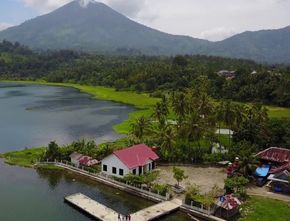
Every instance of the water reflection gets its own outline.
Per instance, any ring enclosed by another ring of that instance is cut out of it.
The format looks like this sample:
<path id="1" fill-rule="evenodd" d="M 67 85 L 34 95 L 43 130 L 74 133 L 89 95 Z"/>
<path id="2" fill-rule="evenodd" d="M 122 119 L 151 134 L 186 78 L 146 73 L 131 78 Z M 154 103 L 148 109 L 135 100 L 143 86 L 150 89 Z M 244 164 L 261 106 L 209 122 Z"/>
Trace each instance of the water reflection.
<path id="1" fill-rule="evenodd" d="M 121 136 L 113 131 L 112 126 L 119 123 L 128 118 L 128 113 L 134 110 L 133 107 L 108 101 L 95 100 L 88 94 L 81 93 L 77 90 L 70 88 L 59 87 L 40 85 L 25 85 L 9 83 L 0 83 L 0 114 L 1 118 L 0 137 L 0 152 L 19 149 L 26 147 L 34 147 L 46 145 L 52 140 L 56 140 L 60 144 L 66 144 L 83 138 L 90 139 L 95 139 L 97 143 L 105 142 L 105 139 L 114 140 Z"/>
<path id="2" fill-rule="evenodd" d="M 52 191 L 53 190 L 54 190 L 61 181 L 63 179 L 64 175 L 62 171 L 47 171 L 47 169 L 39 168 L 35 170 L 37 171 L 38 176 L 39 178 L 47 181 L 48 184 Z M 66 181 L 68 181 L 67 179 Z"/>

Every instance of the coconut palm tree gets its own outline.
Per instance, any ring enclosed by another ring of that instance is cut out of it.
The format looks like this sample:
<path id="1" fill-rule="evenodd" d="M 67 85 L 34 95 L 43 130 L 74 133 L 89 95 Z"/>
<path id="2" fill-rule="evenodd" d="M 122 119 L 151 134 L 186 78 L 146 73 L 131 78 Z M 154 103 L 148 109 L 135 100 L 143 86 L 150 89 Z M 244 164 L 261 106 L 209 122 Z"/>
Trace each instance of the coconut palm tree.
<path id="1" fill-rule="evenodd" d="M 224 109 L 224 118 L 223 120 L 224 122 L 227 126 L 229 130 L 229 144 L 231 144 L 231 130 L 233 129 L 233 125 L 236 119 L 236 114 L 234 106 L 232 102 L 232 101 L 227 100 L 224 104 L 223 111 Z"/>
<path id="2" fill-rule="evenodd" d="M 187 98 L 185 93 L 183 92 L 176 92 L 178 93 L 173 93 L 172 98 L 172 106 L 173 110 L 177 116 L 179 123 L 183 122 L 184 121 L 187 110 Z"/>
<path id="3" fill-rule="evenodd" d="M 150 129 L 151 123 L 149 119 L 143 116 L 139 118 L 138 118 L 135 123 L 132 124 L 132 134 L 138 138 L 139 140 L 143 140 L 144 136 Z"/>
<path id="4" fill-rule="evenodd" d="M 173 156 L 171 156 L 176 142 L 175 141 L 176 134 L 172 126 L 166 126 L 161 132 L 160 130 L 159 137 L 159 141 L 162 155 L 164 156 L 164 159 L 168 159 L 167 160 L 172 157 Z"/>

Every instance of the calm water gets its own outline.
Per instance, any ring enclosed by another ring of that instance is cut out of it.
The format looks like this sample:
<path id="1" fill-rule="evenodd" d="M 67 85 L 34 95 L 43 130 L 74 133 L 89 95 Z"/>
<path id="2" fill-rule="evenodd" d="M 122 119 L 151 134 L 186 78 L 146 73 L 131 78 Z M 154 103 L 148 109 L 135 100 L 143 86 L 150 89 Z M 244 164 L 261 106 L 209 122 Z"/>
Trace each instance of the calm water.
<path id="1" fill-rule="evenodd" d="M 36 147 L 46 145 L 51 141 L 54 140 L 61 144 L 65 144 L 83 138 L 95 139 L 99 143 L 117 138 L 120 136 L 113 131 L 112 126 L 121 122 L 127 118 L 129 112 L 133 110 L 133 107 L 107 101 L 103 101 L 91 99 L 90 95 L 78 92 L 78 90 L 68 88 L 37 85 L 27 85 L 4 83 L 0 83 L 0 144 L 0 152 L 28 147 Z"/>
<path id="2" fill-rule="evenodd" d="M 128 106 L 104 101 L 92 100 L 89 95 L 80 93 L 76 90 L 67 88 L 33 85 L 25 85 L 0 83 L 0 152 L 20 149 L 27 147 L 46 145 L 49 141 L 54 140 L 60 143 L 67 143 L 80 138 L 92 138 L 100 142 L 104 140 L 114 139 L 120 136 L 112 131 L 112 125 L 116 124 L 127 118 L 128 113 L 134 109 Z M 85 178 L 78 177 L 68 172 L 55 172 L 29 169 L 5 165 L 0 158 L 0 221 L 35 221 L 39 220 L 46 221 L 87 221 L 91 219 L 63 202 L 65 196 L 79 192 L 83 193 L 123 214 L 134 212 L 151 205 L 152 203 L 134 196 L 100 184 Z M 189 220 L 186 214 L 179 212 L 159 220 L 166 221 L 182 221 Z"/>

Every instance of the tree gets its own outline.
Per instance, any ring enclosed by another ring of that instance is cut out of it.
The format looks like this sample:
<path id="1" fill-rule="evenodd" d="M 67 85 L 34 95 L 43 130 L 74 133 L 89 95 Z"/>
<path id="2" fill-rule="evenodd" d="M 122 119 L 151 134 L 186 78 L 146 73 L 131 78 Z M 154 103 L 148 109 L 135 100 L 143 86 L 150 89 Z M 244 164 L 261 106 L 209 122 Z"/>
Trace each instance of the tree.
<path id="1" fill-rule="evenodd" d="M 187 111 L 187 101 L 186 94 L 183 92 L 176 92 L 175 94 L 174 92 L 171 98 L 172 102 L 172 106 L 173 110 L 175 113 L 178 119 L 180 125 L 183 122 Z"/>
<path id="2" fill-rule="evenodd" d="M 225 181 L 225 188 L 227 193 L 233 193 L 239 197 L 243 197 L 242 198 L 246 197 L 246 193 L 245 188 L 246 184 L 250 183 L 248 182 L 250 181 L 246 178 L 242 176 L 233 176 L 235 177 L 227 178 Z"/>
<path id="3" fill-rule="evenodd" d="M 160 145 L 161 151 L 161 153 L 164 159 L 167 160 L 171 158 L 172 158 L 172 154 L 174 147 L 176 143 L 175 139 L 176 135 L 174 130 L 172 126 L 166 126 L 166 127 L 161 129 L 158 133 L 158 141 Z"/>
<path id="4" fill-rule="evenodd" d="M 181 67 L 184 68 L 188 65 L 188 61 L 187 60 L 184 56 L 180 55 L 176 55 L 178 56 L 175 56 L 172 62 L 173 65 L 176 65 Z"/>
<path id="5" fill-rule="evenodd" d="M 177 187 L 179 187 L 179 183 L 183 180 L 188 178 L 189 177 L 184 174 L 186 172 L 180 168 L 176 167 L 173 167 L 173 175 L 177 182 Z"/>
<path id="6" fill-rule="evenodd" d="M 44 159 L 45 157 L 45 160 L 54 161 L 54 160 L 59 158 L 60 156 L 60 154 L 59 147 L 55 141 L 53 141 L 49 143 Z"/>
<path id="7" fill-rule="evenodd" d="M 138 139 L 142 140 L 144 136 L 148 131 L 150 126 L 150 121 L 149 119 L 144 117 L 143 115 L 142 117 L 138 118 L 135 123 L 132 124 L 132 134 L 136 136 Z"/>
<path id="8" fill-rule="evenodd" d="M 239 157 L 240 163 L 240 172 L 246 177 L 248 177 L 252 175 L 258 163 L 258 162 L 255 156 L 254 155 L 255 152 L 256 154 L 258 147 L 246 141 L 243 141 L 233 145 L 230 150 L 230 153 L 229 153 L 233 160 L 235 157 Z"/>

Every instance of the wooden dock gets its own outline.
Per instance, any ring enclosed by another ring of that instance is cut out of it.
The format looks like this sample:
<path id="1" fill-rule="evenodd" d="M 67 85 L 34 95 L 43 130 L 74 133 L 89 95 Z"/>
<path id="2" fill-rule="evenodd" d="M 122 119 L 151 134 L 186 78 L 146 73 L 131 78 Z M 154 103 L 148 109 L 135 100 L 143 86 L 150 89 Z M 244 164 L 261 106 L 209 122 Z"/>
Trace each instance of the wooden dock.
<path id="1" fill-rule="evenodd" d="M 118 213 L 115 211 L 103 205 L 80 193 L 65 197 L 65 201 L 83 211 L 91 216 L 96 219 L 106 221 L 114 221 L 118 220 Z M 146 221 L 153 220 L 168 214 L 177 209 L 182 205 L 182 201 L 178 199 L 174 199 L 170 201 L 165 201 L 161 203 L 152 206 L 139 211 L 131 215 L 131 221 Z"/>
<path id="2" fill-rule="evenodd" d="M 144 209 L 137 212 L 133 214 L 131 214 L 131 220 L 134 221 L 148 221 L 153 220 L 168 214 L 176 210 L 182 205 L 182 201 L 178 199 L 174 199 L 170 201 L 165 201 L 163 202 Z"/>
<path id="3" fill-rule="evenodd" d="M 65 197 L 65 201 L 66 201 L 79 209 L 80 209 L 94 218 L 105 221 L 114 221 L 118 220 L 118 213 L 111 209 L 103 205 L 80 193 L 78 193 L 67 197 Z"/>

